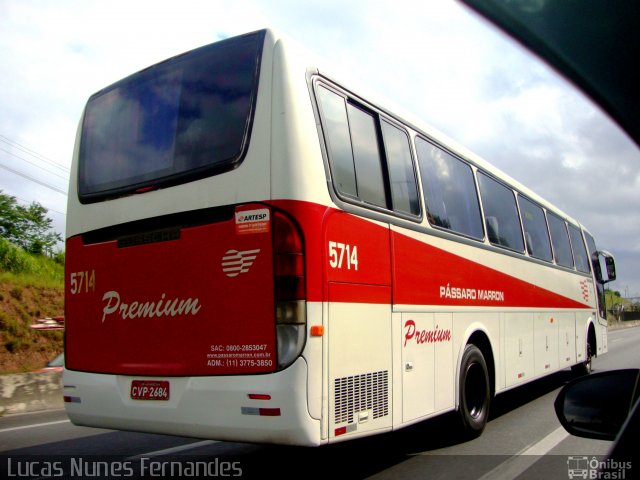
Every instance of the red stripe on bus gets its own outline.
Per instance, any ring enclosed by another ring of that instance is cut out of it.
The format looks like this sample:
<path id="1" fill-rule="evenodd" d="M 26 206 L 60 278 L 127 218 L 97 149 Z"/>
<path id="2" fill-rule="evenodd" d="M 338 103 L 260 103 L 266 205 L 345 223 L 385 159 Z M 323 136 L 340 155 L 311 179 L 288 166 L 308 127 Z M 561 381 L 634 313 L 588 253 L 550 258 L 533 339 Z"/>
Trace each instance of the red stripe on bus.
<path id="1" fill-rule="evenodd" d="M 287 200 L 278 200 L 270 203 L 286 211 L 295 218 L 303 230 L 307 260 L 307 301 L 332 301 L 362 303 L 382 303 L 379 297 L 363 290 L 370 285 L 391 286 L 394 304 L 416 305 L 543 308 L 580 309 L 595 307 L 502 272 L 428 243 L 433 237 L 425 233 L 423 239 L 419 240 L 389 229 L 387 225 L 361 218 L 333 208 L 306 202 Z M 566 279 L 571 273 L 548 266 L 530 263 L 525 257 L 511 259 L 499 253 L 495 253 L 496 260 L 521 263 L 522 269 L 531 268 L 538 269 L 546 285 L 552 286 L 557 278 L 557 285 L 565 285 L 571 281 Z M 330 242 L 337 243 L 340 249 L 357 247 L 358 269 L 344 260 L 341 268 L 331 268 Z M 330 296 L 326 281 L 353 285 Z M 585 278 L 575 274 L 576 283 Z M 451 241 L 452 249 L 461 245 Z"/>
<path id="2" fill-rule="evenodd" d="M 394 279 L 394 304 L 473 306 L 531 307 L 542 308 L 590 308 L 585 304 L 571 299 L 541 287 L 425 243 L 395 232 L 393 232 Z M 534 266 L 540 269 L 547 282 L 551 283 L 555 275 L 566 275 L 565 272 L 542 266 Z M 521 260 L 522 268 L 528 267 L 529 263 Z"/>

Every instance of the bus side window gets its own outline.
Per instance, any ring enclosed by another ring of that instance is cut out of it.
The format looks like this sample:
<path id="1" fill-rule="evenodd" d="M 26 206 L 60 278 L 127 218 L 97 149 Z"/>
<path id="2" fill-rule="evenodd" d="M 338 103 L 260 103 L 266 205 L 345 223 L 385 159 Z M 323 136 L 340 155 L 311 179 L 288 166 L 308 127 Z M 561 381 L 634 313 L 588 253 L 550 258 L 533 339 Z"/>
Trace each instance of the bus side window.
<path id="1" fill-rule="evenodd" d="M 483 173 L 479 171 L 478 179 L 483 207 L 489 233 L 489 239 L 492 244 L 520 252 L 524 252 L 524 244 L 514 192 L 506 186 Z"/>
<path id="2" fill-rule="evenodd" d="M 349 103 L 347 107 L 356 175 L 356 185 L 359 199 L 365 202 L 382 207 L 387 207 L 386 197 L 378 139 L 376 131 L 376 118 L 370 113 Z"/>
<path id="3" fill-rule="evenodd" d="M 357 197 L 355 170 L 351 144 L 345 99 L 332 91 L 322 86 L 318 86 L 317 93 L 328 152 L 334 186 L 339 192 L 350 196 Z"/>
<path id="4" fill-rule="evenodd" d="M 371 113 L 351 103 L 344 97 L 321 85 L 317 85 L 317 92 L 332 176 L 334 185 L 339 193 L 376 206 L 387 208 L 387 201 L 377 132 L 376 117 Z"/>
<path id="5" fill-rule="evenodd" d="M 572 224 L 569 224 L 569 233 L 571 241 L 575 263 L 577 270 L 581 272 L 588 273 L 590 272 L 589 259 L 583 239 L 580 229 Z"/>
<path id="6" fill-rule="evenodd" d="M 544 213 L 541 207 L 524 197 L 518 195 L 518 201 L 520 208 L 525 233 L 527 252 L 533 257 L 551 262 L 553 257 L 550 240 Z"/>
<path id="7" fill-rule="evenodd" d="M 383 120 L 381 124 L 388 164 L 389 178 L 391 189 L 392 204 L 395 211 L 412 215 L 420 215 L 420 210 L 419 199 L 408 136 L 405 132 Z"/>
<path id="8" fill-rule="evenodd" d="M 416 147 L 428 218 L 431 224 L 475 239 L 482 240 L 484 236 L 479 203 L 473 172 L 470 166 L 442 149 L 418 137 L 416 141 Z"/>
<path id="9" fill-rule="evenodd" d="M 566 226 L 565 222 L 554 214 L 548 213 L 547 217 L 549 226 L 555 255 L 556 263 L 564 267 L 573 268 L 574 264 Z"/>

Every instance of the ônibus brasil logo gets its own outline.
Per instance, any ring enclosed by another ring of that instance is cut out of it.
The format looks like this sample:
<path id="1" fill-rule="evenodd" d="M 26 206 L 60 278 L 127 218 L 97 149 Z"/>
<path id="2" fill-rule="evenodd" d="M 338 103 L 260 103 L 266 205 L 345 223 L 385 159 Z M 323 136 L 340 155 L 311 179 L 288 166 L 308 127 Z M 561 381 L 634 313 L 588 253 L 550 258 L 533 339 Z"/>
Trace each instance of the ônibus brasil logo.
<path id="1" fill-rule="evenodd" d="M 224 273 L 230 277 L 235 277 L 242 273 L 247 273 L 254 262 L 261 249 L 239 251 L 231 249 L 227 251 L 222 258 L 221 266 Z"/>

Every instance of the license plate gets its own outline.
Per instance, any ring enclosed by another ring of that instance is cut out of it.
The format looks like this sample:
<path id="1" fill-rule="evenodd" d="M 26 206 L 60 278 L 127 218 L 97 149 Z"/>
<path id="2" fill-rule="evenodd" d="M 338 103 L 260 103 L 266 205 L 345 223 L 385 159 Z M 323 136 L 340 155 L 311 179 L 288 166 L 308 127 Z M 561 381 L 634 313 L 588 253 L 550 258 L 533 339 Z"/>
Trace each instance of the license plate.
<path id="1" fill-rule="evenodd" d="M 170 394 L 170 388 L 169 381 L 139 380 L 133 380 L 131 386 L 131 390 L 130 394 L 132 399 L 143 400 L 161 400 L 165 401 L 169 400 Z"/>

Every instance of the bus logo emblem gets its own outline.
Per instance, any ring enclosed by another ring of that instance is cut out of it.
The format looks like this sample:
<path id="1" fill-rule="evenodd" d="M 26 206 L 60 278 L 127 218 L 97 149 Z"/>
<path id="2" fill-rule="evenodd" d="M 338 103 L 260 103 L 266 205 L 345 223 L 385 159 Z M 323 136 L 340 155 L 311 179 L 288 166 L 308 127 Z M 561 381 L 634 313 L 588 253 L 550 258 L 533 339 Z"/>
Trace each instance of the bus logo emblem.
<path id="1" fill-rule="evenodd" d="M 221 264 L 223 272 L 230 277 L 235 277 L 242 273 L 247 273 L 254 262 L 260 249 L 240 251 L 234 250 L 228 250 L 223 256 Z"/>

